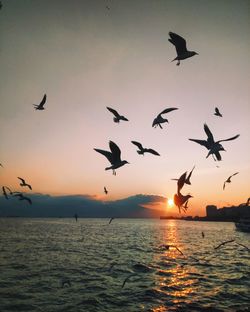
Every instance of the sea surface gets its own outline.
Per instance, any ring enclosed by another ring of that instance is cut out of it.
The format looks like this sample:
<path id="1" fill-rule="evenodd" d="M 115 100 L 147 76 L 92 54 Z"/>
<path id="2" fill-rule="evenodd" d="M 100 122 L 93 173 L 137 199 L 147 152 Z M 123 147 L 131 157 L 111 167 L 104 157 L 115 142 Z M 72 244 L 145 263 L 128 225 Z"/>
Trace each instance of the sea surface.
<path id="1" fill-rule="evenodd" d="M 249 311 L 250 301 L 250 254 L 248 250 L 234 242 L 223 245 L 219 248 L 213 249 L 222 242 L 233 239 L 237 242 L 245 245 L 250 249 L 250 234 L 236 231 L 233 223 L 145 219 L 114 219 L 110 224 L 108 219 L 68 219 L 46 219 L 2 218 L 0 222 L 0 312 L 14 311 L 75 312 L 79 311 L 90 312 L 128 312 L 149 311 L 154 312 L 177 311 Z M 162 245 L 177 246 L 168 248 Z M 202 232 L 206 235 L 203 239 Z"/>

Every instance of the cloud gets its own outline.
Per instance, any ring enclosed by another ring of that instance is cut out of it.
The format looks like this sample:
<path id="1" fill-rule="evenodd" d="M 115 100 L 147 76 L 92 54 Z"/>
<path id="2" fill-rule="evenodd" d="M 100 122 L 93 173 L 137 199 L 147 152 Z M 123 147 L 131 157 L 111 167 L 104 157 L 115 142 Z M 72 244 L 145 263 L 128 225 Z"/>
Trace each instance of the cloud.
<path id="1" fill-rule="evenodd" d="M 156 212 L 155 207 L 166 201 L 166 198 L 158 195 L 151 195 L 139 194 L 122 199 L 111 201 L 105 201 L 99 200 L 96 196 L 86 195 L 71 195 L 55 196 L 39 194 L 27 194 L 34 204 L 30 205 L 25 201 L 19 201 L 18 198 L 12 197 L 7 201 L 4 197 L 0 197 L 0 216 L 40 217 L 72 217 L 76 212 L 81 217 L 121 217 L 156 217 L 160 215 L 160 210 Z"/>

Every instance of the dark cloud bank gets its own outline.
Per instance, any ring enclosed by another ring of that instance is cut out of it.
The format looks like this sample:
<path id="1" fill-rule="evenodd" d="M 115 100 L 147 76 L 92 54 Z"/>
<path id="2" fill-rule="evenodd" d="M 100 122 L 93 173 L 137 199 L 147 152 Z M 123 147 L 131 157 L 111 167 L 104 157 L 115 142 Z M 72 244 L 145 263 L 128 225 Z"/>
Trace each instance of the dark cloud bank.
<path id="1" fill-rule="evenodd" d="M 166 198 L 162 196 L 138 194 L 127 198 L 113 201 L 102 201 L 88 195 L 74 195 L 54 196 L 38 194 L 26 194 L 32 200 L 33 204 L 31 205 L 25 201 L 19 201 L 16 197 L 11 197 L 7 201 L 4 197 L 0 197 L 0 216 L 3 217 L 11 216 L 28 217 L 72 217 L 76 212 L 79 217 L 103 217 L 107 218 L 112 216 L 117 217 L 141 217 L 145 218 L 150 217 L 157 217 L 164 212 L 160 210 L 154 209 L 157 205 L 165 202 Z"/>

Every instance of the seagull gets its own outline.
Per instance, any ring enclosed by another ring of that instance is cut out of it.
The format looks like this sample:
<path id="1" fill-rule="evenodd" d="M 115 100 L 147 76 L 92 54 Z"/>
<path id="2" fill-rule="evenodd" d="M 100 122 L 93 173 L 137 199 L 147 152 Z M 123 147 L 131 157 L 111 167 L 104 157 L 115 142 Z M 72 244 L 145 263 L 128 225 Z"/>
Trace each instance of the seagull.
<path id="1" fill-rule="evenodd" d="M 23 186 L 27 186 L 31 191 L 32 189 L 31 185 L 26 183 L 25 180 L 20 177 L 17 178 L 21 181 L 20 186 L 25 187 Z"/>
<path id="2" fill-rule="evenodd" d="M 116 175 L 116 173 L 115 169 L 117 169 L 128 163 L 126 160 L 121 160 L 121 151 L 119 147 L 112 141 L 109 141 L 109 147 L 111 151 L 111 152 L 99 149 L 94 148 L 94 150 L 101 154 L 105 156 L 111 164 L 111 166 L 110 167 L 106 167 L 105 170 L 109 170 L 112 169 L 113 171 L 113 175 Z"/>
<path id="3" fill-rule="evenodd" d="M 114 217 L 111 217 L 108 224 L 112 224 L 111 223 L 114 219 Z"/>
<path id="4" fill-rule="evenodd" d="M 214 249 L 217 249 L 221 247 L 221 246 L 235 241 L 233 238 L 232 240 L 226 241 L 219 244 L 218 246 L 214 247 Z"/>
<path id="5" fill-rule="evenodd" d="M 179 211 L 179 213 L 181 213 L 181 209 L 183 209 L 184 213 L 188 209 L 183 206 L 189 199 L 190 198 L 194 197 L 188 194 L 189 195 L 182 195 L 180 192 L 174 195 L 174 202 L 177 207 L 178 205 Z"/>
<path id="6" fill-rule="evenodd" d="M 171 61 L 173 61 L 177 60 L 178 61 L 176 65 L 180 65 L 180 61 L 198 54 L 199 53 L 197 53 L 193 51 L 188 51 L 186 45 L 186 40 L 177 34 L 172 32 L 169 32 L 170 39 L 167 40 L 172 43 L 175 47 L 176 48 L 177 56 L 176 58 Z"/>
<path id="7" fill-rule="evenodd" d="M 104 192 L 107 196 L 108 192 L 108 191 L 106 187 L 104 185 Z"/>
<path id="8" fill-rule="evenodd" d="M 207 125 L 208 124 L 204 124 L 204 130 L 207 136 L 207 140 L 189 139 L 189 140 L 197 143 L 205 147 L 209 150 L 209 152 L 206 157 L 207 159 L 211 154 L 216 162 L 216 158 L 219 162 L 222 159 L 220 153 L 218 152 L 222 151 L 226 151 L 225 150 L 221 144 L 220 143 L 220 142 L 233 140 L 239 137 L 240 136 L 239 134 L 234 136 L 230 138 L 217 141 L 214 141 L 213 135 Z M 215 154 L 215 158 L 214 156 Z"/>
<path id="9" fill-rule="evenodd" d="M 175 245 L 161 244 L 163 245 L 158 246 L 167 250 L 171 249 L 169 248 L 171 247 L 175 248 L 180 254 L 184 255 L 180 249 Z"/>
<path id="10" fill-rule="evenodd" d="M 132 141 L 130 142 L 135 145 L 140 149 L 136 151 L 138 152 L 136 153 L 143 155 L 144 157 L 144 153 L 150 153 L 154 155 L 160 156 L 160 154 L 154 150 L 150 148 L 149 149 L 147 148 L 143 148 L 142 144 L 138 142 L 134 141 Z"/>
<path id="11" fill-rule="evenodd" d="M 114 115 L 113 121 L 116 123 L 119 123 L 121 119 L 122 120 L 127 121 L 129 120 L 125 117 L 121 115 L 115 110 L 109 107 L 105 107 Z"/>
<path id="12" fill-rule="evenodd" d="M 226 183 L 231 183 L 231 178 L 239 173 L 240 172 L 237 172 L 228 177 L 226 181 L 224 182 L 223 187 L 223 191 L 225 188 Z"/>
<path id="13" fill-rule="evenodd" d="M 168 119 L 163 118 L 161 115 L 167 113 L 168 113 L 174 110 L 176 110 L 179 108 L 168 108 L 164 110 L 159 114 L 157 116 L 153 121 L 152 127 L 155 127 L 155 129 L 158 125 L 162 130 L 162 128 L 161 124 L 169 121 L 168 120 Z"/>
<path id="14" fill-rule="evenodd" d="M 20 197 L 19 198 L 19 200 L 26 200 L 30 203 L 28 204 L 32 204 L 32 203 L 31 199 L 25 196 L 21 193 L 17 193 L 12 196 Z"/>
<path id="15" fill-rule="evenodd" d="M 178 186 L 179 184 L 180 190 L 179 188 L 179 192 L 182 187 L 183 187 L 184 183 L 190 185 L 191 185 L 190 179 L 193 171 L 195 167 L 195 165 L 192 170 L 190 172 L 188 176 L 186 177 L 187 172 L 186 172 L 178 179 L 170 179 L 173 180 L 179 181 L 177 183 Z"/>
<path id="16" fill-rule="evenodd" d="M 214 115 L 217 116 L 222 117 L 222 115 L 217 107 L 215 107 L 215 111 Z"/>
<path id="17" fill-rule="evenodd" d="M 36 110 L 44 110 L 44 108 L 45 110 L 44 105 L 45 104 L 47 97 L 45 93 L 42 100 L 40 103 L 41 104 L 36 105 L 38 104 L 33 104 L 33 106 L 34 106 Z"/>

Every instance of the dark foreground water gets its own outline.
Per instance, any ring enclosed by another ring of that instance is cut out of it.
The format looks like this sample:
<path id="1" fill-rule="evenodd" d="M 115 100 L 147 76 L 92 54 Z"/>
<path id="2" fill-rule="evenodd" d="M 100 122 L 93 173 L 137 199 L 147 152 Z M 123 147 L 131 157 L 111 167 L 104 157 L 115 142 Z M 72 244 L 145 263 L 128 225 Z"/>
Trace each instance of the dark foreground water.
<path id="1" fill-rule="evenodd" d="M 250 303 L 250 254 L 248 250 L 234 243 L 225 245 L 214 251 L 214 247 L 223 241 L 233 239 L 250 247 L 250 234 L 235 231 L 234 223 L 193 222 L 169 220 L 115 219 L 108 225 L 108 219 L 79 219 L 77 223 L 72 219 L 10 219 L 0 219 L 0 311 L 42 311 L 46 312 L 67 311 L 103 312 L 124 311 L 128 312 L 149 311 L 155 312 L 174 311 L 247 311 Z M 176 245 L 184 255 L 176 249 L 164 250 L 162 244 Z M 129 277 L 123 288 L 123 282 Z M 203 230 L 205 237 L 200 236 Z"/>

